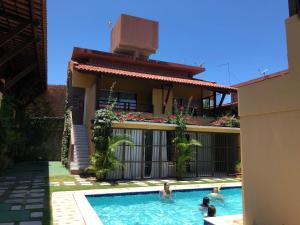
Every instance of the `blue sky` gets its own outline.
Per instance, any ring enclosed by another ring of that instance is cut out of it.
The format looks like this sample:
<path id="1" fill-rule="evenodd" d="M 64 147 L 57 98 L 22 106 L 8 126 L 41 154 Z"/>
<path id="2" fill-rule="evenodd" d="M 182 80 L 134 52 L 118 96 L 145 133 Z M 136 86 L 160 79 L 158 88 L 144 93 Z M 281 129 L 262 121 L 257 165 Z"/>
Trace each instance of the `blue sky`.
<path id="1" fill-rule="evenodd" d="M 151 56 L 152 59 L 195 65 L 203 64 L 207 71 L 197 76 L 198 78 L 216 82 L 227 85 L 234 84 L 260 76 L 260 71 L 268 70 L 267 74 L 287 68 L 287 55 L 284 22 L 288 15 L 288 0 L 184 0 L 70 0 L 47 0 L 48 24 L 48 84 L 66 84 L 67 63 L 70 58 L 73 46 L 104 51 L 109 51 L 110 34 L 109 21 L 114 24 L 121 13 L 152 19 L 159 22 L 159 47 L 157 53 Z M 228 62 L 230 71 L 228 73 Z"/>

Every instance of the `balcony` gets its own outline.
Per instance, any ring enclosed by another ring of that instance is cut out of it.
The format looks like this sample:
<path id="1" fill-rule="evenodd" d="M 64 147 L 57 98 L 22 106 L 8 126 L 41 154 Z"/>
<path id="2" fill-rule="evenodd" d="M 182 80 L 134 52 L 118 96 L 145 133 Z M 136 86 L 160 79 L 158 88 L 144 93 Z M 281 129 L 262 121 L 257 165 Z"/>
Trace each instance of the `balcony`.
<path id="1" fill-rule="evenodd" d="M 114 106 L 114 111 L 125 112 L 140 112 L 153 113 L 153 106 L 152 104 L 148 104 L 138 103 L 135 101 L 116 101 L 115 108 Z M 97 109 L 105 108 L 109 104 L 108 100 L 103 100 L 99 99 L 101 100 L 97 100 Z"/>

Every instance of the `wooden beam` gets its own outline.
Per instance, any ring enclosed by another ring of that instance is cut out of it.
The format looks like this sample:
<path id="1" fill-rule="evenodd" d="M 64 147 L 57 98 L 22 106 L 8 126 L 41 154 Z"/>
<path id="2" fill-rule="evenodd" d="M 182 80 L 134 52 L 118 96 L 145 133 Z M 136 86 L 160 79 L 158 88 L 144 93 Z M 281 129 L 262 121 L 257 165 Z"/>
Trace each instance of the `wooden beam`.
<path id="1" fill-rule="evenodd" d="M 222 105 L 226 96 L 226 94 L 224 93 L 222 93 L 222 96 L 218 106 L 220 108 Z"/>
<path id="2" fill-rule="evenodd" d="M 0 67 L 2 66 L 8 61 L 15 56 L 21 51 L 26 48 L 32 43 L 35 41 L 36 41 L 38 40 L 33 38 L 31 39 L 30 39 L 25 42 L 20 44 L 0 58 Z"/>
<path id="3" fill-rule="evenodd" d="M 0 47 L 4 46 L 5 44 L 16 36 L 24 30 L 29 24 L 30 23 L 22 23 L 20 24 L 14 29 L 8 32 L 7 34 L 3 35 L 4 36 L 0 38 Z"/>
<path id="4" fill-rule="evenodd" d="M 168 89 L 167 95 L 165 101 L 164 99 L 163 108 L 163 114 L 165 114 L 166 108 L 169 98 L 171 89 L 172 89 L 172 86 L 169 86 Z"/>
<path id="5" fill-rule="evenodd" d="M 21 17 L 15 14 L 11 13 L 1 10 L 0 11 L 0 17 L 2 17 L 6 19 L 12 20 L 22 23 L 27 23 L 35 25 L 39 25 L 39 22 L 24 18 L 25 17 Z"/>
<path id="6" fill-rule="evenodd" d="M 213 96 L 214 104 L 213 102 L 214 106 L 213 104 L 215 110 L 216 108 L 216 91 L 213 92 Z"/>
<path id="7" fill-rule="evenodd" d="M 7 91 L 9 89 L 16 83 L 21 79 L 27 75 L 27 74 L 31 72 L 36 68 L 37 64 L 35 63 L 34 63 L 30 65 L 26 67 L 26 68 L 16 75 L 10 80 L 8 80 L 8 81 L 5 85 L 5 91 Z"/>

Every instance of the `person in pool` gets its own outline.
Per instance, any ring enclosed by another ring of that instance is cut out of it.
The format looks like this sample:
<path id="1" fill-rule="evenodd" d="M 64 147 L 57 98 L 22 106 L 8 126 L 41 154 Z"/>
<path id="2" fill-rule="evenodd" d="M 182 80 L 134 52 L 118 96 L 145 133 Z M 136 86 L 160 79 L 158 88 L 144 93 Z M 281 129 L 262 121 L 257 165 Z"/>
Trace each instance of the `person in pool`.
<path id="1" fill-rule="evenodd" d="M 208 194 L 207 196 L 211 198 L 213 200 L 218 200 L 222 202 L 224 202 L 223 194 L 222 196 L 220 193 L 219 194 L 221 187 L 215 187 L 214 189 L 213 187 L 212 193 Z"/>
<path id="2" fill-rule="evenodd" d="M 169 183 L 165 182 L 164 184 L 164 188 L 160 193 L 162 199 L 171 199 L 172 197 L 172 190 L 171 192 Z"/>
<path id="3" fill-rule="evenodd" d="M 209 208 L 209 203 L 210 201 L 208 197 L 204 197 L 202 201 L 202 204 L 200 204 L 199 209 L 203 214 L 207 214 L 208 206 Z"/>
<path id="4" fill-rule="evenodd" d="M 216 213 L 216 209 L 213 205 L 209 205 L 211 206 L 208 206 L 208 210 L 207 217 L 215 217 Z"/>

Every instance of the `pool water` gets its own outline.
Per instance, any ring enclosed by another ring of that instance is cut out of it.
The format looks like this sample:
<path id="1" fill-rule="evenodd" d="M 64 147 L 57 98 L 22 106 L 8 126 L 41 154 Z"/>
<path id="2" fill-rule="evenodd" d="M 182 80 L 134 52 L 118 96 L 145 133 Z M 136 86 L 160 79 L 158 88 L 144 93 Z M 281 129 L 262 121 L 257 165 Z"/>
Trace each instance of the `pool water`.
<path id="1" fill-rule="evenodd" d="M 181 191 L 173 191 L 173 202 L 165 202 L 160 199 L 158 192 L 127 194 L 104 195 L 86 196 L 89 202 L 97 214 L 100 218 L 104 225 L 147 225 L 152 224 L 171 225 L 194 225 L 203 224 L 203 215 L 199 209 L 199 204 L 202 203 L 202 198 L 211 192 L 211 189 L 207 189 L 203 190 Z M 210 204 L 215 206 L 217 210 L 216 216 L 239 214 L 242 214 L 242 197 L 241 188 L 223 188 L 220 193 L 224 196 L 224 203 L 217 201 L 211 201 Z"/>

